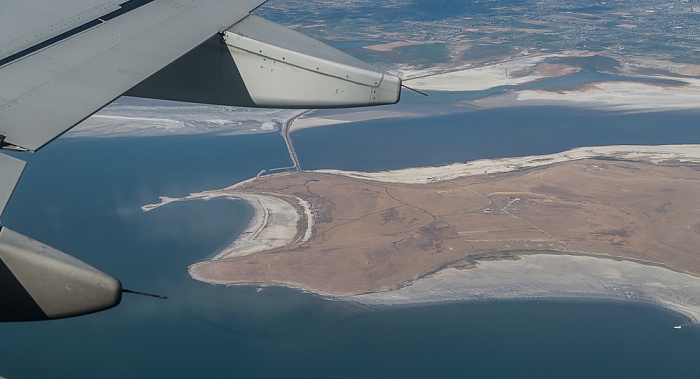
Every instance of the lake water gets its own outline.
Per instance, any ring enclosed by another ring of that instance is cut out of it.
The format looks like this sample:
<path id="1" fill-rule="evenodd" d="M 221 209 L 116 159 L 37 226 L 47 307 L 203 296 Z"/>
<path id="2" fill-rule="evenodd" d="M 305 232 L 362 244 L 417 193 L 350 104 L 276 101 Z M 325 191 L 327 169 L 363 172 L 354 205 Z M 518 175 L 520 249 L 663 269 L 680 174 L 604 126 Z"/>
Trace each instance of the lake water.
<path id="1" fill-rule="evenodd" d="M 375 171 L 422 166 L 436 166 L 480 159 L 548 154 L 585 146 L 626 145 L 652 145 L 700 143 L 700 133 L 697 122 L 700 112 L 624 113 L 588 110 L 580 108 L 547 106 L 543 107 L 520 107 L 476 110 L 427 118 L 389 119 L 334 125 L 315 129 L 303 129 L 291 134 L 302 168 L 307 169 L 331 168 L 348 170 Z"/>
<path id="2" fill-rule="evenodd" d="M 700 376 L 700 328 L 692 327 L 676 330 L 671 327 L 685 321 L 682 316 L 658 307 L 637 303 L 576 301 L 456 303 L 417 307 L 389 307 L 377 310 L 345 302 L 323 300 L 316 296 L 282 288 L 226 287 L 198 283 L 187 276 L 186 266 L 212 254 L 245 226 L 251 211 L 245 204 L 222 200 L 175 203 L 143 214 L 139 206 L 157 201 L 157 195 L 181 196 L 190 192 L 223 187 L 255 175 L 261 169 L 290 165 L 286 147 L 278 134 L 227 137 L 198 136 L 126 139 L 60 139 L 35 155 L 22 155 L 30 163 L 3 219 L 4 225 L 62 249 L 120 278 L 126 288 L 169 295 L 168 301 L 126 295 L 119 308 L 78 318 L 47 322 L 0 324 L 0 375 L 10 379 L 46 377 L 54 378 L 193 377 L 220 378 L 278 377 L 299 378 L 415 377 L 652 378 L 696 378 Z M 353 133 L 334 128 L 303 131 L 320 144 L 333 144 Z M 303 164 L 322 166 L 323 155 L 310 156 L 308 144 L 297 148 Z M 346 139 L 347 149 L 376 154 L 362 143 Z M 541 134 L 537 124 L 529 127 L 529 136 Z M 491 141 L 500 139 L 481 130 L 481 137 Z M 397 154 L 402 148 L 392 147 L 384 155 Z M 441 150 L 450 156 L 439 157 L 444 163 L 455 157 Z M 665 139 L 666 128 L 656 134 Z"/>

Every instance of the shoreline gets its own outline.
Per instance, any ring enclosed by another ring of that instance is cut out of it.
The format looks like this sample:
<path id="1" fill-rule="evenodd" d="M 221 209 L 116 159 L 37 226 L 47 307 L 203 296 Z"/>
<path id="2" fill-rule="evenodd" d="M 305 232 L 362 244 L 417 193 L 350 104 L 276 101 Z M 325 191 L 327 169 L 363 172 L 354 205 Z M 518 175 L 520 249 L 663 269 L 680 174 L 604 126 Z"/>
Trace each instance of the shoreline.
<path id="1" fill-rule="evenodd" d="M 656 146 L 640 145 L 619 145 L 592 147 L 582 147 L 564 151 L 559 153 L 511 158 L 482 159 L 464 163 L 455 163 L 443 166 L 422 167 L 373 172 L 346 171 L 329 169 L 313 170 L 311 172 L 346 176 L 352 178 L 392 183 L 423 184 L 446 181 L 471 176 L 504 173 L 553 164 L 593 158 L 611 158 L 625 160 L 646 160 L 656 164 L 660 164 L 666 161 L 677 161 L 687 163 L 700 163 L 700 144 L 689 144 L 687 145 L 660 145 Z"/>
<path id="2" fill-rule="evenodd" d="M 328 292 L 292 281 L 259 281 L 205 280 L 194 276 L 192 268 L 199 264 L 191 265 L 189 272 L 193 279 L 215 285 L 236 286 L 282 287 L 315 295 L 329 300 L 353 302 L 365 306 L 391 307 L 396 306 L 418 306 L 444 304 L 454 302 L 589 300 L 631 301 L 646 303 L 679 313 L 693 325 L 700 325 L 700 278 L 656 265 L 645 264 L 619 259 L 579 255 L 540 253 L 516 255 L 511 259 L 478 261 L 474 267 L 468 268 L 448 267 L 388 290 L 361 294 L 345 294 Z"/>
<path id="3" fill-rule="evenodd" d="M 357 302 L 364 305 L 408 305 L 431 304 L 462 301 L 588 299 L 606 299 L 620 301 L 640 301 L 654 304 L 681 314 L 694 324 L 698 324 L 700 320 L 700 278 L 661 267 L 628 261 L 581 255 L 536 253 L 525 255 L 517 255 L 516 259 L 479 261 L 476 266 L 468 269 L 447 268 L 394 290 L 344 297 L 340 299 Z"/>
<path id="4" fill-rule="evenodd" d="M 248 225 L 239 236 L 217 253 L 211 260 L 216 260 L 249 255 L 278 248 L 287 245 L 286 241 L 296 235 L 298 228 L 289 226 L 290 224 L 295 225 L 299 220 L 299 216 L 294 208 L 287 201 L 277 197 L 245 194 L 237 194 L 237 199 L 246 201 L 253 209 L 253 215 Z"/>
<path id="5" fill-rule="evenodd" d="M 548 59 L 562 57 L 562 54 L 538 54 L 519 55 L 510 59 L 479 66 L 465 65 L 448 70 L 418 69 L 407 67 L 400 69 L 406 82 L 410 82 L 411 86 L 419 90 L 426 91 L 480 91 L 500 86 L 526 84 L 547 77 L 536 69 L 536 66 L 544 62 Z"/>
<path id="6" fill-rule="evenodd" d="M 536 105 L 582 106 L 587 108 L 625 112 L 651 112 L 697 110 L 697 99 L 700 94 L 700 80 L 693 78 L 659 77 L 663 79 L 682 81 L 685 85 L 678 87 L 669 87 L 648 82 L 616 81 L 607 81 L 591 82 L 578 89 L 554 91 L 541 89 L 537 90 L 520 90 L 507 94 L 493 96 L 475 100 L 473 104 L 485 108 Z"/>
<path id="7" fill-rule="evenodd" d="M 291 133 L 304 129 L 320 127 L 343 124 L 367 121 L 368 120 L 375 120 L 396 118 L 419 117 L 424 116 L 423 114 L 414 112 L 401 111 L 382 109 L 378 109 L 358 111 L 353 109 L 349 110 L 344 110 L 340 109 L 331 115 L 315 115 L 313 110 L 309 110 L 302 115 L 295 119 L 293 123 L 288 128 L 288 132 Z"/>
<path id="8" fill-rule="evenodd" d="M 448 264 L 434 272 L 426 272 L 389 290 L 362 294 L 351 294 L 340 291 L 325 291 L 298 283 L 283 280 L 277 281 L 212 280 L 203 269 L 207 262 L 245 255 L 272 251 L 281 247 L 294 247 L 310 240 L 314 225 L 311 205 L 302 199 L 298 199 L 306 220 L 294 222 L 295 230 L 296 239 L 289 237 L 277 247 L 261 247 L 246 254 L 229 254 L 234 250 L 245 248 L 245 239 L 254 240 L 258 237 L 261 213 L 257 210 L 246 231 L 213 259 L 191 265 L 188 271 L 194 279 L 214 284 L 233 285 L 282 286 L 312 293 L 332 299 L 350 301 L 368 305 L 424 304 L 453 301 L 564 299 L 602 299 L 643 301 L 655 304 L 682 314 L 693 323 L 700 322 L 700 296 L 692 296 L 693 292 L 700 294 L 700 278 L 664 267 L 655 262 L 643 263 L 616 257 L 608 257 L 604 254 L 567 253 L 561 254 L 543 253 L 515 255 L 514 259 L 496 260 L 478 260 L 470 269 L 457 269 Z M 506 172 L 589 158 L 609 158 L 644 161 L 660 164 L 700 163 L 700 145 L 629 146 L 625 145 L 575 149 L 552 155 L 483 160 L 439 167 L 416 168 L 374 173 L 362 173 L 333 170 L 314 171 L 368 180 L 401 183 L 431 183 L 487 173 Z M 187 197 L 206 198 L 210 196 L 231 196 L 230 191 L 256 179 L 252 178 L 223 190 L 209 191 Z M 144 211 L 178 200 L 163 197 L 160 204 L 143 206 Z M 247 194 L 238 198 L 253 203 L 256 198 Z"/>
<path id="9" fill-rule="evenodd" d="M 148 204 L 141 207 L 143 212 L 148 212 L 174 202 L 198 200 L 209 200 L 217 198 L 246 201 L 253 208 L 253 214 L 245 229 L 235 238 L 214 254 L 212 258 L 205 261 L 213 261 L 236 257 L 240 257 L 273 250 L 291 245 L 304 243 L 312 237 L 313 216 L 309 203 L 296 197 L 267 194 L 254 194 L 236 191 L 239 186 L 250 181 L 250 179 L 220 190 L 205 191 L 191 194 L 181 198 L 160 197 L 161 203 Z"/>

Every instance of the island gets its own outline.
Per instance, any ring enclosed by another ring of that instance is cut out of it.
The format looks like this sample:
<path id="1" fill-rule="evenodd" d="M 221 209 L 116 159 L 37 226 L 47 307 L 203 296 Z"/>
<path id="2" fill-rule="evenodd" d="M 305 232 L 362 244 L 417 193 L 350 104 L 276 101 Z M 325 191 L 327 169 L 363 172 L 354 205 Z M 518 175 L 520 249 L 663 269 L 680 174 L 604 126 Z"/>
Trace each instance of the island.
<path id="1" fill-rule="evenodd" d="M 464 164 L 373 173 L 330 171 L 307 171 L 278 173 L 255 178 L 224 189 L 196 193 L 180 199 L 163 198 L 159 204 L 144 206 L 144 211 L 174 201 L 219 198 L 245 199 L 256 211 L 246 231 L 212 259 L 191 265 L 188 272 L 195 279 L 213 284 L 236 285 L 282 285 L 323 295 L 371 304 L 398 304 L 441 301 L 519 298 L 600 298 L 650 301 L 681 312 L 694 322 L 700 320 L 700 191 L 700 149 L 697 145 L 673 146 L 613 146 L 578 149 L 551 155 L 476 161 Z"/>

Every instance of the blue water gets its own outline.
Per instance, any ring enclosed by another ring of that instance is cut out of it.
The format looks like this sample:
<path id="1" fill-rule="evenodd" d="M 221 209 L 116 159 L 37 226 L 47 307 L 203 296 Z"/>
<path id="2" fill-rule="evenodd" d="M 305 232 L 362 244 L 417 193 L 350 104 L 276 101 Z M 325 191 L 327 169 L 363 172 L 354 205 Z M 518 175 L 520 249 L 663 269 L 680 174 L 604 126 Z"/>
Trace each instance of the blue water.
<path id="1" fill-rule="evenodd" d="M 587 110 L 583 108 L 546 106 L 540 107 L 519 107 L 477 110 L 432 117 L 376 120 L 336 125 L 313 129 L 304 129 L 291 134 L 302 168 L 307 169 L 331 168 L 348 170 L 375 171 L 421 166 L 435 166 L 481 159 L 549 154 L 585 146 L 626 145 L 632 144 L 649 145 L 700 143 L 700 130 L 697 123 L 700 111 L 641 113 L 625 113 Z"/>
<path id="2" fill-rule="evenodd" d="M 127 288 L 166 294 L 168 301 L 126 295 L 119 308 L 78 318 L 48 322 L 0 324 L 0 375 L 11 379 L 47 377 L 54 378 L 195 377 L 218 378 L 280 377 L 295 378 L 419 377 L 530 378 L 697 378 L 700 374 L 700 328 L 672 329 L 685 320 L 678 314 L 647 304 L 611 302 L 494 302 L 374 309 L 279 288 L 267 288 L 257 293 L 254 287 L 229 288 L 196 282 L 187 276 L 186 266 L 208 256 L 244 227 L 251 213 L 247 205 L 225 200 L 179 202 L 143 214 L 138 207 L 157 200 L 158 195 L 180 196 L 194 191 L 222 187 L 255 175 L 261 169 L 289 165 L 286 149 L 278 134 L 227 137 L 200 136 L 134 139 L 60 139 L 29 158 L 30 162 L 11 205 L 2 220 L 5 225 L 64 250 L 119 277 Z"/>

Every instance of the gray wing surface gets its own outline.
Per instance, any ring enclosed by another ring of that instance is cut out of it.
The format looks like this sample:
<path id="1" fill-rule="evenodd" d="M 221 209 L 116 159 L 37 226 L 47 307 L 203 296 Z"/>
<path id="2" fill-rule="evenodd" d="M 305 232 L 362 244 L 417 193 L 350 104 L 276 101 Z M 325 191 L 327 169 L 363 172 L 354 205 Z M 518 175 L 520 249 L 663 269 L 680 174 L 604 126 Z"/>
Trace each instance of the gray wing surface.
<path id="1" fill-rule="evenodd" d="M 122 1 L 90 0 L 71 0 L 69 4 L 65 1 L 28 1 L 6 0 L 0 6 L 0 59 L 4 59 L 25 49 L 57 36 L 89 21 L 103 16 L 119 9 Z"/>
<path id="2" fill-rule="evenodd" d="M 187 0 L 153 1 L 105 21 L 100 20 L 113 9 L 113 3 L 82 0 L 77 5 L 66 20 L 74 20 L 77 15 L 86 15 L 81 20 L 95 25 L 39 50 L 6 62 L 0 69 L 0 136 L 4 136 L 4 143 L 28 150 L 36 151 L 131 88 L 211 37 L 236 23 L 265 0 Z M 33 33 L 26 28 L 12 32 L 6 24 L 0 24 L 1 46 L 8 46 L 2 51 L 5 61 L 18 53 L 18 42 L 27 41 L 33 45 L 23 44 L 25 50 L 75 28 L 64 27 L 41 38 L 22 38 Z M 34 29 L 35 34 L 52 27 L 53 23 L 43 22 Z M 20 9 L 24 1 L 9 1 L 10 6 Z M 60 2 L 64 6 L 72 7 L 72 3 Z M 32 24 L 32 19 L 25 19 L 25 23 Z M 13 14 L 21 20 L 23 14 Z M 88 20 L 98 14 L 102 16 Z"/>

